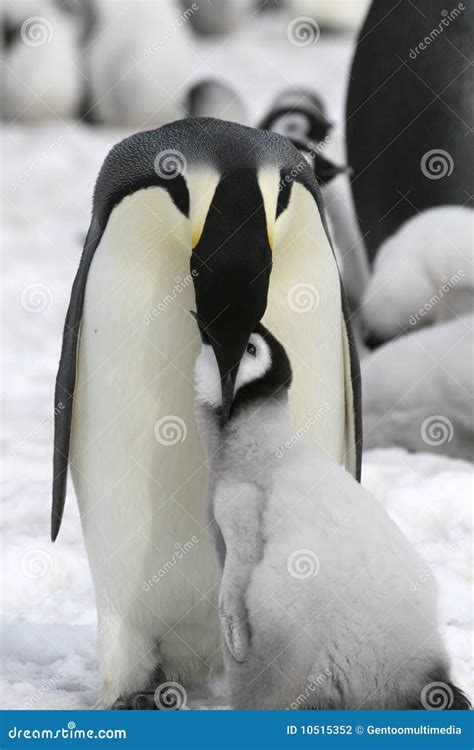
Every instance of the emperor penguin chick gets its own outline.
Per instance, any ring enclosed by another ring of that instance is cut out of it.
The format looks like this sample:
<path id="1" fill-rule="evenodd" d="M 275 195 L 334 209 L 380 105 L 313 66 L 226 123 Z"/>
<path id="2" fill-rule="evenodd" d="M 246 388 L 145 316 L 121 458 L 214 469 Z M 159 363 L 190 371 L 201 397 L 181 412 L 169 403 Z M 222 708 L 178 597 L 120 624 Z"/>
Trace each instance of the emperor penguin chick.
<path id="1" fill-rule="evenodd" d="M 261 324 L 250 337 L 236 376 L 231 412 L 222 411 L 221 380 L 213 348 L 207 343 L 205 330 L 200 332 L 204 343 L 195 367 L 195 408 L 199 432 L 207 453 L 210 478 L 205 502 L 206 512 L 222 571 L 219 601 L 223 650 L 233 709 L 417 709 L 439 707 L 440 694 L 447 709 L 469 708 L 468 699 L 450 681 L 447 655 L 439 634 L 435 585 L 431 577 L 423 576 L 425 567 L 414 549 L 382 507 L 347 471 L 301 441 L 304 431 L 295 432 L 287 405 L 292 370 L 285 349 Z M 331 404 L 324 404 L 308 421 L 323 418 Z"/>

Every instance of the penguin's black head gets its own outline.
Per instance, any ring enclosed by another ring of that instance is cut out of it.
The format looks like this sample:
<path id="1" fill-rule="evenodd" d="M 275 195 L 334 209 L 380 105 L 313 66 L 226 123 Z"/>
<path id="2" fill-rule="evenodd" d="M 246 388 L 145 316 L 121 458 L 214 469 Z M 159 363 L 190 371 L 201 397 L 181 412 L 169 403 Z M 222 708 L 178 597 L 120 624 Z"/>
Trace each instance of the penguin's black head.
<path id="1" fill-rule="evenodd" d="M 227 419 L 230 411 L 239 364 L 248 344 L 250 335 L 257 327 L 266 310 L 268 290 L 272 263 L 263 199 L 258 185 L 256 172 L 252 170 L 240 170 L 225 176 L 218 185 L 208 213 L 202 234 L 192 253 L 191 265 L 196 297 L 197 318 L 203 341 L 212 347 L 218 364 L 221 379 L 223 420 Z"/>
<path id="2" fill-rule="evenodd" d="M 213 349 L 203 336 L 203 346 L 195 368 L 195 385 L 197 401 L 202 403 L 221 413 L 223 424 L 237 414 L 240 408 L 252 402 L 263 401 L 278 397 L 287 391 L 290 386 L 292 377 L 291 366 L 285 350 L 278 340 L 260 323 L 249 338 L 239 364 L 233 388 L 231 406 L 227 415 L 223 413 L 223 396 L 221 387 L 219 370 Z"/>

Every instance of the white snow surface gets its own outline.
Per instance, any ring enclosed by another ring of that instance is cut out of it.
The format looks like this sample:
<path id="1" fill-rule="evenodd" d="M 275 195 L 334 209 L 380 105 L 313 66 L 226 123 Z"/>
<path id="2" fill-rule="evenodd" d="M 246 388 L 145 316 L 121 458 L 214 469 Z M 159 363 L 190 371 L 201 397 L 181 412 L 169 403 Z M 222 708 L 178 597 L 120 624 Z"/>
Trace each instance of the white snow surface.
<path id="1" fill-rule="evenodd" d="M 55 120 L 34 126 L 17 122 L 4 127 L 3 243 L 5 254 L 3 273 L 4 311 L 3 319 L 4 433 L 3 512 L 2 661 L 1 708 L 84 709 L 94 707 L 98 689 L 94 598 L 71 481 L 59 540 L 53 546 L 49 540 L 53 423 L 53 394 L 63 324 L 71 286 L 89 222 L 92 191 L 96 174 L 109 148 L 128 133 L 121 129 L 95 129 L 75 122 Z M 472 469 L 466 462 L 433 454 L 411 454 L 399 449 L 370 450 L 364 457 L 364 483 L 377 497 L 427 561 L 427 575 L 435 575 L 439 585 L 442 629 L 452 660 L 453 681 L 472 695 L 469 661 L 471 650 L 471 523 Z M 310 48 L 293 48 L 284 65 L 274 50 L 286 43 L 286 27 L 278 39 L 271 40 L 269 31 L 260 39 L 258 76 L 255 70 L 255 35 L 237 36 L 223 45 L 213 41 L 203 42 L 195 78 L 207 70 L 232 70 L 232 82 L 245 96 L 254 122 L 280 89 L 292 84 L 316 86 L 329 103 L 329 116 L 340 122 L 350 45 L 336 37 Z M 222 685 L 213 686 L 217 699 L 208 698 L 198 689 L 190 694 L 191 707 L 218 706 Z"/>

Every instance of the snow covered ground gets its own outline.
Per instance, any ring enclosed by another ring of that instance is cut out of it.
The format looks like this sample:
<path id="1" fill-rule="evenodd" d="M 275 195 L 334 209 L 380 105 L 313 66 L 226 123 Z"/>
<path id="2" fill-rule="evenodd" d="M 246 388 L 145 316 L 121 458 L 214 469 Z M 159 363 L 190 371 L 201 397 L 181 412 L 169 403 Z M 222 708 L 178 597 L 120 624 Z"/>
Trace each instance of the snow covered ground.
<path id="1" fill-rule="evenodd" d="M 3 275 L 4 307 L 4 481 L 2 527 L 4 541 L 2 594 L 4 622 L 2 628 L 3 667 L 1 705 L 5 708 L 91 708 L 95 703 L 98 688 L 94 599 L 72 486 L 59 539 L 54 546 L 49 541 L 50 493 L 52 465 L 53 391 L 61 340 L 61 332 L 69 294 L 89 221 L 93 181 L 108 149 L 126 134 L 124 130 L 90 128 L 85 125 L 55 120 L 35 126 L 17 123 L 4 127 L 3 237 L 5 252 Z M 430 454 L 409 454 L 395 448 L 366 453 L 364 464 L 364 484 L 375 493 L 427 561 L 427 575 L 435 575 L 439 583 L 443 630 L 452 659 L 454 682 L 473 694 L 468 662 L 471 651 L 470 541 L 472 477 L 471 467 L 464 462 Z M 294 48 L 282 59 L 283 45 L 287 45 L 286 29 L 263 30 L 257 26 L 224 44 L 212 41 L 196 43 L 199 55 L 192 77 L 217 70 L 232 72 L 232 82 L 246 99 L 252 123 L 261 115 L 279 89 L 292 84 L 316 86 L 326 99 L 331 119 L 340 122 L 350 43 L 337 38 L 321 39 L 315 47 Z M 198 697 L 190 705 L 202 705 Z"/>

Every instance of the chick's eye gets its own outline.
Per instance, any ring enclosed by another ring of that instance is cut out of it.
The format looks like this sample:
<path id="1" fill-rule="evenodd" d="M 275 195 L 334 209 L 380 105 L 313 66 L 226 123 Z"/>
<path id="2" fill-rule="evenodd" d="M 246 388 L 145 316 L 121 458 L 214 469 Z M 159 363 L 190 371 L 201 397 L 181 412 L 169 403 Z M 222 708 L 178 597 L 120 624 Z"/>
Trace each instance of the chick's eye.
<path id="1" fill-rule="evenodd" d="M 253 343 L 249 343 L 246 350 L 247 352 L 250 356 L 255 357 L 257 352 L 257 348 L 256 347 Z"/>

